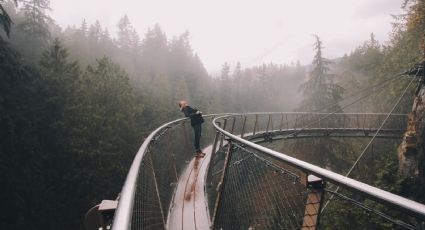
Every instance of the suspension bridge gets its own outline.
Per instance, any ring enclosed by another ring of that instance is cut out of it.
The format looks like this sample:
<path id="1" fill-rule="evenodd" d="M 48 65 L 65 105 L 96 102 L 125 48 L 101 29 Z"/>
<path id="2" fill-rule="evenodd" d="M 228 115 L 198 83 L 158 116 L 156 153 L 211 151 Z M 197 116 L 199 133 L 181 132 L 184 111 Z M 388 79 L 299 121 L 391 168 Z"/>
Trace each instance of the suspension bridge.
<path id="1" fill-rule="evenodd" d="M 407 115 L 394 113 L 396 107 L 416 79 L 412 78 L 408 83 L 389 113 L 364 113 L 278 112 L 205 115 L 202 138 L 203 150 L 207 155 L 203 158 L 196 158 L 193 153 L 192 144 L 193 134 L 188 119 L 179 119 L 165 124 L 153 131 L 144 141 L 133 161 L 120 196 L 110 208 L 96 207 L 104 213 L 113 209 L 113 218 L 103 218 L 100 226 L 117 230 L 126 229 L 315 229 L 425 229 L 425 205 L 416 202 L 350 177 L 375 139 L 384 140 L 391 144 L 399 143 L 406 129 Z M 329 148 L 305 147 L 305 139 L 317 141 L 334 140 L 326 143 L 332 147 L 345 144 L 344 140 L 362 140 L 362 151 L 353 153 L 354 157 L 338 167 L 327 162 L 320 166 L 297 158 L 285 149 L 290 145 L 316 152 L 316 158 L 326 158 Z M 343 109 L 372 94 L 367 90 L 358 98 L 346 100 Z M 392 78 L 384 84 L 378 83 L 381 91 L 389 82 L 399 78 Z M 371 91 L 376 92 L 377 86 L 370 86 Z"/>

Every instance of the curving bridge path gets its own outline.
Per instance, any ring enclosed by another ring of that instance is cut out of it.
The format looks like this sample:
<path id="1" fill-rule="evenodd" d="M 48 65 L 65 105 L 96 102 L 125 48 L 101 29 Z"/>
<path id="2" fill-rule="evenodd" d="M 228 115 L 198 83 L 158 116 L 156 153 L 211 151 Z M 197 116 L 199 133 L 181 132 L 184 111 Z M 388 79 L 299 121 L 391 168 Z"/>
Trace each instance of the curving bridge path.
<path id="1" fill-rule="evenodd" d="M 186 119 L 181 119 L 165 124 L 150 134 L 141 147 L 135 158 L 124 185 L 112 225 L 112 229 L 295 229 L 316 229 L 320 219 L 325 224 L 329 224 L 325 213 L 333 211 L 332 207 L 325 211 L 326 203 L 342 200 L 345 205 L 352 205 L 377 218 L 365 219 L 360 212 L 353 212 L 349 218 L 362 220 L 367 226 L 380 226 L 385 222 L 402 229 L 421 229 L 425 219 L 425 206 L 372 186 L 294 158 L 259 145 L 264 142 L 279 141 L 296 138 L 341 137 L 359 137 L 368 138 L 372 141 L 376 138 L 401 138 L 407 119 L 405 114 L 339 114 L 311 113 L 250 113 L 248 114 L 223 114 L 206 116 L 202 140 L 207 154 L 204 158 L 194 158 L 191 147 L 192 131 Z"/>

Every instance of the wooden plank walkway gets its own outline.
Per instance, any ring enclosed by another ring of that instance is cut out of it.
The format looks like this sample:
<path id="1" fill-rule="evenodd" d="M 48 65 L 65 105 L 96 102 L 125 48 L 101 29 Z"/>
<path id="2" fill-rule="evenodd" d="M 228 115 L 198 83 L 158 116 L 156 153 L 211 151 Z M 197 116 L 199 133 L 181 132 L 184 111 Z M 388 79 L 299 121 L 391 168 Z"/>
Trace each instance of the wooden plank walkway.
<path id="1" fill-rule="evenodd" d="M 209 164 L 211 157 L 212 146 L 209 146 L 202 151 L 207 155 L 205 157 L 201 158 L 194 157 L 185 170 L 179 180 L 173 200 L 173 205 L 168 216 L 167 223 L 167 229 L 172 230 L 208 230 L 210 225 L 210 220 L 208 211 L 207 200 L 205 194 L 204 187 L 208 164 Z"/>

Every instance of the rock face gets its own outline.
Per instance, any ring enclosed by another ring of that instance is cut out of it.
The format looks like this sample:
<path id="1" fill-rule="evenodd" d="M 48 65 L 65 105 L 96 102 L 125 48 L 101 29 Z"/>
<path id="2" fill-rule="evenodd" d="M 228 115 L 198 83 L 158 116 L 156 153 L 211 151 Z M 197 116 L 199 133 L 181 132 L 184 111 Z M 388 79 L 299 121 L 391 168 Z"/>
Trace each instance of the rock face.
<path id="1" fill-rule="evenodd" d="M 425 88 L 423 84 L 415 97 L 413 105 L 412 112 L 409 113 L 407 130 L 404 135 L 403 140 L 398 149 L 399 167 L 398 173 L 402 178 L 407 179 L 416 184 L 419 182 L 423 184 L 425 182 L 424 177 L 424 146 L 425 112 Z"/>
<path id="2" fill-rule="evenodd" d="M 399 147 L 398 151 L 399 165 L 399 175 L 406 178 L 410 178 L 418 175 L 418 152 L 422 152 L 422 149 L 418 140 L 418 132 L 417 127 L 416 116 L 414 112 L 410 112 L 408 120 L 408 128 L 403 137 L 403 140 Z"/>

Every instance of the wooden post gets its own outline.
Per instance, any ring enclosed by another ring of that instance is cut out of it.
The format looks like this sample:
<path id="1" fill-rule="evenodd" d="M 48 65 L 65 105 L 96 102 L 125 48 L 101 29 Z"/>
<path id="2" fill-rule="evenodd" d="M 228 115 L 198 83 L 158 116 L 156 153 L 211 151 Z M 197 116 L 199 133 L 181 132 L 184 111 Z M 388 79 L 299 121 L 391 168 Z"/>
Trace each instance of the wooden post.
<path id="1" fill-rule="evenodd" d="M 315 230 L 319 224 L 319 215 L 321 208 L 323 199 L 324 191 L 324 184 L 322 179 L 312 175 L 309 175 L 307 179 L 307 188 L 310 190 L 307 196 L 307 200 L 305 206 L 305 211 L 303 223 L 302 230 Z"/>

